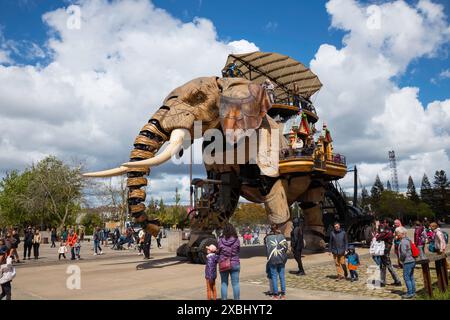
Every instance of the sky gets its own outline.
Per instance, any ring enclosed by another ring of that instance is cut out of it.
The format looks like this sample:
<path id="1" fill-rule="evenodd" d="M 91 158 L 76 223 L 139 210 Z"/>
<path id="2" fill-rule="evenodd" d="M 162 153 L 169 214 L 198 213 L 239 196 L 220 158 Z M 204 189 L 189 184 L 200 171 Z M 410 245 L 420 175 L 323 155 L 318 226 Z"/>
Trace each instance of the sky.
<path id="1" fill-rule="evenodd" d="M 0 4 L 0 173 L 22 168 L 52 153 L 62 158 L 84 160 L 89 171 L 115 167 L 127 160 L 135 136 L 172 89 L 195 77 L 219 75 L 228 54 L 259 50 L 286 54 L 310 67 L 319 76 L 324 86 L 314 98 L 321 121 L 326 121 L 333 137 L 335 151 L 345 155 L 350 166 L 357 165 L 362 185 L 370 188 L 377 173 L 385 183 L 390 177 L 388 151 L 396 150 L 400 186 L 404 187 L 410 174 L 419 188 L 424 173 L 432 177 L 436 169 L 450 170 L 450 64 L 448 56 L 450 45 L 450 4 L 446 0 L 394 1 L 322 0 L 265 2 L 261 1 L 162 0 L 108 1 L 2 0 Z M 169 163 L 151 171 L 149 194 L 172 202 L 175 186 L 181 190 L 183 201 L 188 201 L 188 168 Z M 347 189 L 352 187 L 352 176 L 348 175 L 340 183 Z M 203 175 L 202 166 L 195 166 L 194 175 Z"/>

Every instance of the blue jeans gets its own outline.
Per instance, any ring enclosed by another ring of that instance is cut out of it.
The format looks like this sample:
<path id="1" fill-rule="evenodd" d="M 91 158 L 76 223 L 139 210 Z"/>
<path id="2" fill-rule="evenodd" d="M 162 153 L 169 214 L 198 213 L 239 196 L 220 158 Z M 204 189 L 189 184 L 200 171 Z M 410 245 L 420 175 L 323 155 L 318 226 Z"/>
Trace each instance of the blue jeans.
<path id="1" fill-rule="evenodd" d="M 271 277 L 271 278 L 273 285 L 273 292 L 276 296 L 278 293 L 278 278 L 280 278 L 281 291 L 283 295 L 286 291 L 285 274 L 285 265 L 281 264 L 278 265 L 270 265 Z"/>
<path id="2" fill-rule="evenodd" d="M 100 241 L 98 240 L 94 240 L 94 247 L 95 253 L 99 253 L 98 252 L 99 249 L 101 253 L 102 249 L 100 246 Z"/>
<path id="3" fill-rule="evenodd" d="M 230 271 L 220 272 L 221 280 L 221 299 L 223 300 L 227 300 L 228 283 L 228 279 L 229 275 L 231 278 L 231 282 L 233 290 L 233 294 L 234 300 L 240 300 L 239 274 L 240 272 L 240 265 L 239 265 L 232 267 Z"/>
<path id="4" fill-rule="evenodd" d="M 404 263 L 403 266 L 403 276 L 407 289 L 407 294 L 414 295 L 416 291 L 416 289 L 414 277 L 414 270 L 416 263 L 414 262 L 410 262 L 408 263 Z"/>
<path id="5" fill-rule="evenodd" d="M 380 266 L 381 264 L 381 256 L 372 256 L 372 258 L 377 265 Z"/>

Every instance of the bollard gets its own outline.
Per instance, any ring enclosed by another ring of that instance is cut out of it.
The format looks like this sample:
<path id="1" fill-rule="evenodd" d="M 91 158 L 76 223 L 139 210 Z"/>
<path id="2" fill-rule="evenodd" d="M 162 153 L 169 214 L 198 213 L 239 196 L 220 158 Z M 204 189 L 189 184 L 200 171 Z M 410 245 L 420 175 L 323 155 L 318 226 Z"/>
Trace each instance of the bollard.
<path id="1" fill-rule="evenodd" d="M 176 252 L 179 247 L 183 244 L 182 237 L 182 231 L 180 230 L 169 230 L 167 234 L 168 246 L 168 251 L 171 252 Z"/>

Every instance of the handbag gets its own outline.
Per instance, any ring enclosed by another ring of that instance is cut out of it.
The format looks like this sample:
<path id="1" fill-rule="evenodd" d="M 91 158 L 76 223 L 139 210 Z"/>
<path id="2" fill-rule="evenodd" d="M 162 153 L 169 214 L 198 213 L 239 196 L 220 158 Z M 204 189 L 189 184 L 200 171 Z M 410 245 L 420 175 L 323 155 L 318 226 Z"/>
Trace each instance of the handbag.
<path id="1" fill-rule="evenodd" d="M 227 258 L 219 262 L 219 271 L 222 272 L 228 271 L 231 270 L 231 258 Z"/>
<path id="2" fill-rule="evenodd" d="M 384 241 L 376 241 L 376 239 L 374 238 L 371 243 L 370 247 L 369 252 L 372 256 L 383 256 L 384 254 L 385 249 L 385 245 Z"/>

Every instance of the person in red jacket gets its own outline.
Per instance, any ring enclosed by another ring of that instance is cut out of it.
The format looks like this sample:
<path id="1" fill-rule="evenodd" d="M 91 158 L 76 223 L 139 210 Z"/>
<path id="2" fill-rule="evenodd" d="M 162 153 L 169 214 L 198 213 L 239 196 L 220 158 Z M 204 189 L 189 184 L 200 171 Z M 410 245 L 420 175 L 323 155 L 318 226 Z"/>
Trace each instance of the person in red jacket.
<path id="1" fill-rule="evenodd" d="M 70 246 L 71 252 L 71 260 L 75 260 L 76 259 L 75 252 L 75 245 L 77 241 L 78 237 L 76 233 L 73 229 L 70 229 L 66 245 Z"/>

